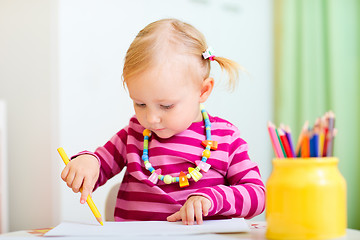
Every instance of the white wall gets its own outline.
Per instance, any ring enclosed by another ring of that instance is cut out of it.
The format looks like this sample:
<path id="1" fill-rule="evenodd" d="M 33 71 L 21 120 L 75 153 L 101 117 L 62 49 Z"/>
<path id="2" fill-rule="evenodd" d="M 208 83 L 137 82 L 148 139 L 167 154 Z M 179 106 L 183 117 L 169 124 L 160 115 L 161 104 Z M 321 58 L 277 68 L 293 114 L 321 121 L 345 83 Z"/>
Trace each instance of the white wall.
<path id="1" fill-rule="evenodd" d="M 0 99 L 7 101 L 8 145 L 9 219 L 10 231 L 54 226 L 64 220 L 95 221 L 86 205 L 80 207 L 78 194 L 73 194 L 60 179 L 60 174 L 63 164 L 55 149 L 61 145 L 69 155 L 84 149 L 94 150 L 97 146 L 101 145 L 126 124 L 133 111 L 127 94 L 122 87 L 120 77 L 125 52 L 138 31 L 150 22 L 165 17 L 176 17 L 192 24 L 202 31 L 217 54 L 234 59 L 246 68 L 251 77 L 244 75 L 237 90 L 230 94 L 221 85 L 216 88 L 206 105 L 208 111 L 213 115 L 224 117 L 239 127 L 249 144 L 252 159 L 258 163 L 264 180 L 268 177 L 270 169 L 271 148 L 266 129 L 266 121 L 272 118 L 272 1 L 262 0 L 247 1 L 243 0 L 151 0 L 130 0 L 0 0 Z M 108 189 L 121 177 L 118 177 L 92 195 L 100 211 L 104 214 L 104 202 Z M 222 76 L 214 63 L 213 76 L 218 80 Z"/>
<path id="2" fill-rule="evenodd" d="M 58 190 L 57 186 L 58 178 L 54 173 L 54 144 L 57 138 L 56 115 L 58 108 L 56 102 L 56 68 L 55 63 L 56 55 L 53 51 L 55 47 L 54 31 L 56 31 L 55 16 L 53 11 L 56 2 L 44 0 L 1 0 L 0 5 L 0 99 L 4 99 L 7 103 L 8 149 L 8 171 L 9 207 L 8 211 L 10 231 L 54 226 L 59 220 L 59 211 Z"/>
<path id="3" fill-rule="evenodd" d="M 246 68 L 250 75 L 243 74 L 238 89 L 233 93 L 227 92 L 222 85 L 217 86 L 206 106 L 210 114 L 224 117 L 235 124 L 242 131 L 244 139 L 249 142 L 251 158 L 258 163 L 265 181 L 269 173 L 271 152 L 265 123 L 272 117 L 272 1 L 263 0 L 249 1 L 227 0 L 212 0 L 174 1 L 156 0 L 118 1 L 114 0 L 98 1 L 81 0 L 77 1 L 60 0 L 59 17 L 60 128 L 60 143 L 70 155 L 85 149 L 92 150 L 103 144 L 120 129 L 126 125 L 133 112 L 132 105 L 121 83 L 122 64 L 127 49 L 137 32 L 150 22 L 166 17 L 173 17 L 181 19 L 192 24 L 204 33 L 209 43 L 218 55 L 236 60 Z M 87 206 L 79 207 L 79 195 L 75 195 L 63 183 L 62 192 L 62 215 L 60 219 L 82 221 L 93 218 Z M 104 213 L 104 199 L 110 187 L 120 179 L 116 178 L 93 194 L 93 198 L 100 211 Z M 213 63 L 214 69 L 213 75 L 217 81 L 222 77 L 217 66 Z"/>
<path id="4" fill-rule="evenodd" d="M 0 234 L 8 231 L 9 224 L 8 209 L 8 175 L 7 168 L 8 164 L 7 153 L 7 117 L 6 102 L 0 99 Z"/>

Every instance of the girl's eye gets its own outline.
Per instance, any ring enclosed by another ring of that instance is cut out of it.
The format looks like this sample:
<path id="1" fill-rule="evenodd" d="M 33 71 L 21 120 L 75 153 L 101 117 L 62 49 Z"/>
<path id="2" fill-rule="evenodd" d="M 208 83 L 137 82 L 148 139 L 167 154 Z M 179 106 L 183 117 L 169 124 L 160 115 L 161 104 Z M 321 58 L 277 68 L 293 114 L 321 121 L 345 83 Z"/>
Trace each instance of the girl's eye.
<path id="1" fill-rule="evenodd" d="M 166 110 L 168 110 L 174 107 L 174 104 L 170 104 L 172 105 L 161 105 L 161 109 L 162 108 Z"/>
<path id="2" fill-rule="evenodd" d="M 144 108 L 146 105 L 147 104 L 136 103 L 134 104 L 138 107 Z"/>

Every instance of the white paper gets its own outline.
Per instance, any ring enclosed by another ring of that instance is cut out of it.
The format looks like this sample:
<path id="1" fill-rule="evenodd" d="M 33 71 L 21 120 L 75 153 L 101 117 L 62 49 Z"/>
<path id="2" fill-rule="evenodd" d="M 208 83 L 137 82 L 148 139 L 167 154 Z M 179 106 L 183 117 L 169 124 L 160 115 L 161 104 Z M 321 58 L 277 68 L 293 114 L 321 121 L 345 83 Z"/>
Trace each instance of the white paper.
<path id="1" fill-rule="evenodd" d="M 250 230 L 244 219 L 240 218 L 232 218 L 234 219 L 218 220 L 206 220 L 200 225 L 185 225 L 180 222 L 154 221 L 115 222 L 104 222 L 104 226 L 96 224 L 90 224 L 67 222 L 63 222 L 56 227 L 45 234 L 45 236 L 100 236 L 137 236 L 146 235 L 148 236 L 155 235 L 159 236 L 164 235 L 185 235 L 194 234 L 217 233 L 249 232 Z"/>
<path id="2" fill-rule="evenodd" d="M 49 237 L 27 236 L 29 235 L 23 236 L 22 235 L 16 236 L 4 236 L 0 235 L 0 240 L 14 240 L 19 239 L 23 240 L 25 239 L 48 240 L 105 240 L 129 240 L 127 239 L 134 240 L 184 240 L 185 235 L 150 235 L 146 236 L 144 235 L 134 235 L 112 236 L 63 236 Z M 186 235 L 186 240 L 233 240 L 246 239 L 250 240 L 251 239 L 248 235 L 230 234 L 196 234 L 194 235 Z M 168 238 L 171 237 L 171 239 Z"/>

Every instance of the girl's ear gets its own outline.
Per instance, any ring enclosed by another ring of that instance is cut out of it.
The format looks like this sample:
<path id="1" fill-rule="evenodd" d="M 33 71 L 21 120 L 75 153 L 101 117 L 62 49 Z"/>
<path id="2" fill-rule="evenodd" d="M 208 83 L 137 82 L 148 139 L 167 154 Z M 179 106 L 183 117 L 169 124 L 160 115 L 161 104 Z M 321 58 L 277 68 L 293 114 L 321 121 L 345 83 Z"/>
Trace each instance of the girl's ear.
<path id="1" fill-rule="evenodd" d="M 214 85 L 214 79 L 210 77 L 208 77 L 203 81 L 201 89 L 201 93 L 199 101 L 200 103 L 204 103 L 210 95 L 213 89 Z"/>

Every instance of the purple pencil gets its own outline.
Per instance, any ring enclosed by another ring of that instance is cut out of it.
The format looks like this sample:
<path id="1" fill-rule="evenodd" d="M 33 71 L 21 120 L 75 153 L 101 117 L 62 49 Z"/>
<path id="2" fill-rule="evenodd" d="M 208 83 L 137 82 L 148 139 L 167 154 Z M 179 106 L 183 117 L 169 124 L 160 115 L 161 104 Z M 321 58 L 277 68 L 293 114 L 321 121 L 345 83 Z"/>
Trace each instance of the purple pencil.
<path id="1" fill-rule="evenodd" d="M 292 154 L 295 158 L 296 156 L 292 140 L 291 131 L 289 126 L 285 126 L 284 128 L 286 137 L 288 140 Z"/>

